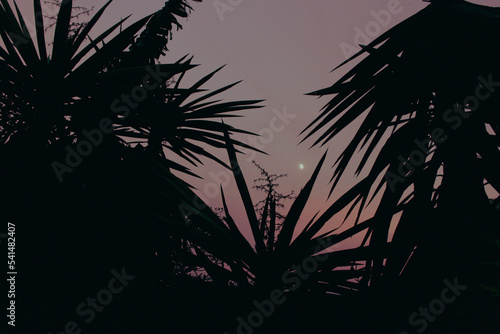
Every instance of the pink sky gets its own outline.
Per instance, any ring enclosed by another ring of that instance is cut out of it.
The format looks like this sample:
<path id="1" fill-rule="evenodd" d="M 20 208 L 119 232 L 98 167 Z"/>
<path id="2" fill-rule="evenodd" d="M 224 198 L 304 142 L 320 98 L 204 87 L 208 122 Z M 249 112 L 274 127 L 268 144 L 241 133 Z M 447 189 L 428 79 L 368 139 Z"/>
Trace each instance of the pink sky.
<path id="1" fill-rule="evenodd" d="M 231 125 L 258 133 L 264 130 L 269 139 L 257 140 L 270 156 L 258 155 L 254 159 L 271 173 L 287 173 L 289 177 L 283 180 L 281 190 L 286 193 L 293 189 L 297 192 L 305 184 L 323 153 L 328 148 L 328 156 L 302 221 L 304 225 L 316 211 L 323 210 L 356 181 L 353 174 L 347 174 L 332 197 L 327 202 L 327 196 L 330 189 L 329 181 L 333 171 L 330 167 L 353 135 L 355 127 L 345 131 L 323 148 L 316 147 L 309 149 L 313 141 L 308 141 L 297 146 L 301 138 L 297 136 L 314 118 L 329 98 L 318 99 L 303 94 L 332 85 L 351 65 L 330 74 L 332 69 L 347 58 L 341 48 L 349 45 L 354 47 L 360 30 L 372 32 L 372 37 L 366 34 L 370 40 L 425 7 L 428 3 L 417 0 L 239 0 L 205 0 L 201 3 L 190 1 L 194 10 L 188 20 L 181 20 L 184 30 L 174 32 L 168 47 L 170 51 L 161 61 L 172 62 L 187 54 L 193 55 L 195 63 L 202 64 L 186 77 L 185 83 L 189 84 L 222 65 L 228 65 L 208 83 L 207 88 L 217 88 L 236 81 L 244 81 L 223 95 L 225 100 L 242 99 L 266 99 L 264 109 L 242 113 L 247 117 L 228 121 Z M 138 1 L 128 0 L 115 0 L 110 6 L 95 30 L 93 37 L 123 17 L 132 14 L 128 24 L 163 7 L 165 1 L 157 0 Z M 201 181 L 189 178 L 188 182 L 198 187 L 200 196 L 212 207 L 221 207 L 220 195 L 211 194 L 209 183 L 215 184 L 211 175 L 221 173 L 224 168 L 207 160 L 205 166 L 192 169 L 206 180 Z M 223 190 L 230 199 L 229 206 L 233 217 L 245 217 L 243 207 L 238 197 L 235 183 L 233 179 Z M 239 156 L 240 162 L 249 187 L 259 175 L 258 171 L 245 156 Z M 101 0 L 75 1 L 76 5 L 101 7 L 106 1 Z M 285 110 L 296 117 L 285 122 L 272 119 Z M 24 12 L 30 11 L 32 0 L 17 1 Z M 498 1 L 471 1 L 483 5 L 498 5 Z M 262 195 L 253 193 L 254 202 L 260 200 Z M 227 160 L 227 155 L 220 151 L 217 155 Z M 328 228 L 334 228 L 339 222 L 332 221 Z M 227 10 L 223 12 L 215 8 L 225 6 Z M 268 128 L 281 129 L 270 134 Z M 238 137 L 243 141 L 248 142 L 247 137 Z M 303 164 L 305 169 L 299 169 L 299 164 Z M 244 232 L 249 236 L 249 230 L 244 228 Z M 242 226 L 248 226 L 243 220 Z"/>

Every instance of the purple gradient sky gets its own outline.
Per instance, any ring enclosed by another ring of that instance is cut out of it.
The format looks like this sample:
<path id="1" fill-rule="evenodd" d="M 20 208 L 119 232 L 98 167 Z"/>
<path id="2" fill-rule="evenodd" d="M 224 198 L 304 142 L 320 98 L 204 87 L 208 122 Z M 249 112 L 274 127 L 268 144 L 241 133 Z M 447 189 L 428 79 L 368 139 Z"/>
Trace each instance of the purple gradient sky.
<path id="1" fill-rule="evenodd" d="M 287 173 L 288 177 L 282 183 L 281 191 L 286 193 L 293 189 L 298 192 L 310 176 L 316 164 L 327 147 L 308 149 L 313 142 L 309 140 L 299 145 L 299 134 L 314 118 L 329 98 L 318 99 L 303 94 L 332 85 L 352 64 L 333 73 L 329 72 L 346 58 L 341 49 L 341 43 L 355 46 L 356 28 L 363 30 L 376 21 L 372 13 L 387 9 L 392 0 L 331 0 L 233 0 L 233 10 L 224 12 L 221 19 L 214 6 L 215 0 L 205 0 L 201 3 L 190 1 L 194 10 L 188 20 L 180 20 L 184 30 L 175 31 L 168 47 L 170 51 L 161 61 L 172 62 L 187 54 L 193 55 L 195 63 L 202 64 L 185 77 L 185 83 L 189 84 L 222 65 L 228 65 L 207 84 L 206 88 L 217 88 L 236 81 L 244 81 L 223 95 L 225 100 L 242 99 L 265 99 L 265 109 L 241 113 L 246 117 L 227 121 L 231 125 L 258 133 L 269 126 L 274 116 L 273 109 L 285 110 L 296 116 L 281 132 L 274 133 L 272 141 L 264 145 L 264 149 L 270 156 L 257 155 L 255 161 L 272 173 Z M 328 156 L 301 222 L 304 226 L 315 212 L 323 210 L 356 181 L 353 174 L 347 174 L 331 198 L 327 202 L 327 196 L 330 188 L 328 184 L 333 171 L 330 167 L 351 138 L 356 128 L 352 126 L 328 144 Z M 133 13 L 127 25 L 163 7 L 165 1 L 159 0 L 136 1 L 130 0 L 114 0 L 94 31 L 94 37 L 121 18 Z M 221 166 L 207 161 L 205 166 L 192 169 L 206 180 L 201 181 L 189 178 L 189 182 L 198 188 L 200 196 L 212 207 L 221 207 L 220 195 L 210 193 L 215 183 L 209 174 L 225 171 Z M 383 32 L 422 9 L 428 4 L 418 0 L 399 0 L 398 14 L 393 14 L 385 27 L 378 25 Z M 237 193 L 235 183 L 233 179 L 224 189 L 233 217 L 238 217 L 245 234 L 249 235 L 243 207 Z M 258 170 L 243 156 L 239 156 L 240 161 L 247 183 L 251 186 L 253 179 L 259 176 Z M 101 0 L 76 1 L 77 5 L 101 7 L 106 1 Z M 18 1 L 24 13 L 30 10 L 31 0 Z M 486 5 L 498 5 L 498 1 L 471 1 Z M 328 228 L 335 228 L 342 220 L 332 221 Z M 262 194 L 253 193 L 254 202 L 261 199 Z M 218 152 L 218 156 L 227 161 L 225 152 Z M 248 143 L 246 135 L 237 138 Z M 354 246 L 358 240 L 352 240 L 348 243 Z M 301 162 L 305 167 L 302 171 L 298 167 Z M 228 4 L 228 0 L 219 1 Z"/>

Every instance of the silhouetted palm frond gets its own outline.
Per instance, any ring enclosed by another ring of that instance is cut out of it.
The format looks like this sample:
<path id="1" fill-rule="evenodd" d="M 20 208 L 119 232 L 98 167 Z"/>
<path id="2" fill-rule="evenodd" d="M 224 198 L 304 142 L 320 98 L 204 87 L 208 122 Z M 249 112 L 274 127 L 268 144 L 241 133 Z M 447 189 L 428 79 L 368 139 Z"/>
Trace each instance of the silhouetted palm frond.
<path id="1" fill-rule="evenodd" d="M 359 214 L 374 197 L 380 196 L 380 203 L 364 242 L 368 242 L 374 251 L 369 267 L 373 265 L 373 278 L 380 277 L 382 269 L 397 277 L 418 245 L 414 259 L 427 252 L 434 255 L 435 265 L 451 258 L 457 259 L 454 247 L 465 241 L 464 236 L 473 234 L 473 226 L 488 226 L 498 220 L 498 215 L 489 203 L 485 187 L 486 181 L 500 193 L 499 169 L 500 99 L 499 35 L 500 31 L 500 9 L 472 4 L 464 1 L 435 1 L 418 13 L 384 33 L 340 66 L 367 54 L 363 59 L 330 87 L 310 93 L 317 96 L 334 95 L 318 116 L 303 132 L 307 134 L 304 140 L 317 136 L 312 146 L 333 143 L 338 134 L 358 119 L 363 119 L 352 140 L 336 161 L 332 191 L 346 172 L 357 150 L 365 150 L 356 169 L 356 175 L 366 171 L 364 178 L 332 206 L 331 210 L 337 212 L 351 204 L 350 213 L 359 205 Z M 390 239 L 390 226 L 395 214 L 402 211 L 403 215 L 396 229 L 393 240 L 398 245 L 385 266 L 382 250 Z M 447 245 L 443 256 L 435 256 L 437 241 L 453 239 Z"/>

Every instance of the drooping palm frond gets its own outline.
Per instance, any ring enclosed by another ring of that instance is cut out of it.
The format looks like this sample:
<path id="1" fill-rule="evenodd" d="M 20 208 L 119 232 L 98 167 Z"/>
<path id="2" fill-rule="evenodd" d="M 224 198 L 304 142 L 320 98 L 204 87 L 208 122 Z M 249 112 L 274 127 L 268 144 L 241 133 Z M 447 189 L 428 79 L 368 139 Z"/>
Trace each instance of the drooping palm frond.
<path id="1" fill-rule="evenodd" d="M 384 33 L 340 66 L 367 54 L 363 59 L 330 87 L 310 93 L 317 96 L 334 95 L 318 116 L 304 131 L 304 140 L 318 136 L 313 145 L 323 145 L 334 142 L 335 136 L 361 117 L 362 122 L 353 139 L 335 162 L 332 191 L 346 172 L 358 149 L 365 151 L 356 169 L 357 176 L 366 170 L 367 176 L 336 202 L 331 209 L 337 212 L 351 204 L 350 212 L 359 205 L 358 220 L 365 205 L 380 194 L 379 206 L 365 239 L 372 246 L 374 253 L 369 267 L 373 265 L 373 278 L 379 278 L 383 269 L 395 276 L 399 275 L 415 248 L 420 245 L 417 255 L 431 250 L 431 239 L 425 235 L 427 228 L 443 238 L 454 229 L 466 231 L 472 228 L 466 221 L 470 219 L 482 226 L 493 223 L 499 217 L 489 203 L 485 187 L 486 181 L 499 193 L 500 187 L 498 172 L 500 166 L 499 137 L 500 130 L 498 82 L 500 78 L 498 34 L 500 30 L 500 9 L 472 4 L 464 1 L 434 1 L 423 10 Z M 385 267 L 381 251 L 390 239 L 389 232 L 392 219 L 401 210 L 403 214 L 393 238 L 397 245 Z M 450 255 L 455 249 L 450 246 L 446 254 Z M 318 231 L 320 224 L 312 230 Z M 375 162 L 369 166 L 370 159 Z"/>

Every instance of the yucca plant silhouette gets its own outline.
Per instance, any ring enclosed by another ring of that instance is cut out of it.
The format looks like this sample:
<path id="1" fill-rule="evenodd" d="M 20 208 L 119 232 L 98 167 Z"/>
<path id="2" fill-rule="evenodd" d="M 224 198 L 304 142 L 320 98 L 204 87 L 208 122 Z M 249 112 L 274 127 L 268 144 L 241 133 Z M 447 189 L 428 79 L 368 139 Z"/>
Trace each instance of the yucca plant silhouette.
<path id="1" fill-rule="evenodd" d="M 150 211 L 158 220 L 171 226 L 179 235 L 192 243 L 193 247 L 192 266 L 196 266 L 207 273 L 211 281 L 222 286 L 233 284 L 242 288 L 252 287 L 256 294 L 269 292 L 273 288 L 281 288 L 288 291 L 299 289 L 298 285 L 309 286 L 304 290 L 327 291 L 342 294 L 351 294 L 357 292 L 357 283 L 350 280 L 363 276 L 363 270 L 353 271 L 351 267 L 368 258 L 369 252 L 367 248 L 360 248 L 337 251 L 333 251 L 329 248 L 362 231 L 368 226 L 369 222 L 364 223 L 337 234 L 333 228 L 326 232 L 318 233 L 332 217 L 330 210 L 321 215 L 317 214 L 297 236 L 293 238 L 297 225 L 311 193 L 315 182 L 326 157 L 326 153 L 320 160 L 311 177 L 297 196 L 283 220 L 281 230 L 276 227 L 276 203 L 271 198 L 266 202 L 259 222 L 244 176 L 237 159 L 237 153 L 230 139 L 229 133 L 225 132 L 226 146 L 231 167 L 246 214 L 253 240 L 247 240 L 241 231 L 242 226 L 231 214 L 227 204 L 224 189 L 220 188 L 224 215 L 222 219 L 209 207 L 187 186 L 175 180 L 169 171 L 158 164 L 150 163 L 154 173 L 148 173 L 166 182 L 157 182 L 158 206 Z M 306 258 L 316 263 L 318 267 L 307 282 L 292 284 L 283 281 L 283 275 L 292 275 L 298 269 L 291 269 L 295 265 L 300 266 Z M 169 209 L 174 202 L 178 209 L 176 213 L 162 209 L 162 203 L 169 203 Z M 167 188 L 178 188 L 177 197 L 172 197 Z M 269 235 L 276 233 L 276 238 L 271 238 L 264 235 L 264 229 L 271 229 Z M 317 254 L 325 251 L 325 255 Z M 318 284 L 322 280 L 326 284 Z"/>
<path id="2" fill-rule="evenodd" d="M 66 312 L 86 294 L 91 296 L 113 268 L 118 270 L 126 264 L 134 270 L 142 270 L 140 288 L 147 286 L 155 236 L 171 233 L 151 225 L 143 213 L 151 191 L 138 182 L 143 176 L 139 172 L 144 154 L 169 169 L 192 174 L 187 167 L 170 159 L 170 153 L 184 158 L 186 162 L 197 164 L 206 158 L 221 162 L 209 150 L 226 146 L 220 119 L 237 116 L 235 111 L 258 108 L 258 100 L 221 102 L 217 95 L 233 87 L 236 83 L 208 92 L 201 87 L 219 70 L 214 71 L 184 89 L 182 79 L 195 65 L 186 57 L 169 64 L 158 64 L 158 57 L 165 53 L 169 36 L 174 26 L 181 27 L 177 19 L 187 17 L 190 7 L 186 1 L 174 0 L 166 2 L 164 8 L 122 29 L 126 19 L 121 20 L 102 33 L 93 36 L 94 28 L 112 1 L 107 2 L 90 20 L 76 31 L 70 31 L 72 1 L 62 1 L 58 14 L 52 44 L 46 35 L 41 1 L 33 0 L 35 31 L 31 31 L 15 2 L 0 0 L 0 7 L 0 111 L 0 157 L 1 161 L 0 186 L 8 198 L 2 204 L 2 220 L 15 222 L 29 247 L 19 251 L 27 266 L 22 284 L 28 288 L 18 298 L 37 306 L 19 316 L 25 333 L 55 330 L 62 320 L 73 317 Z M 90 139 L 84 134 L 99 129 L 103 119 L 114 125 L 111 133 L 103 133 L 91 153 L 69 172 L 57 174 L 53 162 L 65 163 L 69 150 Z M 139 90 L 146 93 L 137 100 L 121 100 Z M 52 267 L 55 278 L 50 279 L 42 273 Z M 136 229 L 140 222 L 145 235 L 138 239 Z M 254 148 L 234 140 L 236 147 Z M 230 128 L 230 132 L 251 133 L 240 129 Z"/>
<path id="3" fill-rule="evenodd" d="M 365 246 L 351 248 L 343 247 L 342 242 L 368 229 L 374 223 L 372 219 L 341 231 L 342 221 L 337 222 L 332 218 L 341 208 L 349 203 L 341 200 L 321 214 L 317 213 L 303 228 L 298 225 L 322 166 L 326 158 L 326 154 L 322 157 L 311 176 L 291 205 L 279 228 L 276 222 L 276 204 L 271 197 L 264 206 L 259 219 L 237 157 L 237 153 L 226 132 L 227 150 L 231 168 L 246 213 L 245 217 L 234 217 L 226 200 L 225 190 L 221 187 L 222 215 L 206 205 L 192 190 L 172 175 L 167 168 L 149 158 L 144 175 L 148 175 L 148 184 L 157 184 L 154 193 L 155 203 L 150 203 L 150 213 L 158 225 L 168 225 L 176 237 L 188 244 L 187 255 L 183 259 L 184 268 L 197 268 L 193 275 L 202 274 L 205 279 L 204 294 L 197 289 L 199 283 L 187 286 L 187 290 L 177 300 L 188 294 L 201 302 L 206 300 L 206 292 L 217 288 L 215 300 L 211 300 L 209 309 L 189 306 L 190 313 L 199 318 L 199 327 L 230 331 L 236 328 L 236 316 L 246 317 L 252 310 L 252 300 L 261 300 L 269 298 L 270 292 L 277 289 L 283 292 L 288 300 L 277 316 L 273 314 L 256 333 L 279 330 L 304 331 L 314 322 L 317 328 L 322 327 L 331 311 L 336 314 L 337 325 L 342 329 L 352 326 L 353 318 L 365 316 L 361 308 L 374 312 L 363 299 L 367 290 L 362 281 L 367 269 L 365 265 L 372 256 L 372 248 Z M 168 253 L 159 242 L 157 264 L 163 268 L 168 265 Z M 285 320 L 297 312 L 307 317 L 292 324 Z M 252 234 L 248 240 L 242 232 L 246 223 Z M 177 288 L 184 292 L 186 280 L 182 280 Z M 213 314 L 233 314 L 222 319 Z M 165 283 L 168 273 L 157 278 Z M 183 318 L 181 311 L 172 321 Z M 169 189 L 178 190 L 173 194 Z"/>
<path id="4" fill-rule="evenodd" d="M 120 28 L 127 18 L 121 20 L 89 42 L 85 42 L 111 1 L 107 2 L 80 30 L 70 32 L 72 1 L 62 1 L 55 27 L 51 53 L 47 49 L 41 1 L 33 1 L 37 38 L 32 38 L 24 19 L 14 1 L 14 11 L 7 0 L 1 2 L 0 11 L 1 18 L 0 33 L 3 44 L 0 48 L 0 99 L 1 103 L 0 126 L 1 155 L 4 162 L 1 183 L 11 196 L 8 213 L 12 218 L 20 219 L 19 214 L 30 214 L 19 208 L 26 199 L 25 189 L 36 188 L 47 198 L 57 198 L 65 192 L 80 196 L 96 199 L 104 195 L 103 189 L 114 188 L 104 185 L 114 179 L 120 184 L 118 173 L 141 149 L 161 160 L 169 168 L 193 175 L 187 167 L 171 160 L 165 149 L 193 164 L 201 163 L 200 156 L 223 163 L 207 149 L 224 147 L 224 141 L 220 119 L 238 116 L 231 112 L 257 108 L 258 100 L 222 102 L 211 98 L 233 87 L 237 82 L 204 94 L 202 87 L 219 69 L 212 72 L 189 87 L 181 88 L 182 79 L 194 65 L 185 57 L 171 64 L 156 64 L 156 59 L 166 51 L 166 45 L 173 26 L 180 26 L 176 17 L 187 17 L 190 7 L 185 1 L 175 0 L 167 1 L 163 9 L 136 22 L 124 29 Z M 77 150 L 78 145 L 88 144 L 90 132 L 96 145 L 86 159 L 80 156 L 76 167 L 68 164 L 71 149 Z M 97 133 L 104 121 L 114 126 L 110 133 Z M 231 127 L 229 131 L 249 134 L 253 133 Z M 72 209 L 60 206 L 61 211 L 71 216 Z M 235 145 L 254 150 L 249 145 L 235 141 Z M 36 192 L 32 191 L 33 203 L 37 203 Z M 139 92 L 138 99 L 132 99 L 134 92 Z M 119 28 L 119 32 L 112 35 Z"/>
<path id="5" fill-rule="evenodd" d="M 23 18 L 16 6 L 17 18 L 7 1 L 3 1 L 1 11 L 2 19 L 1 34 L 4 45 L 0 50 L 1 63 L 3 75 L 0 81 L 0 90 L 2 98 L 1 137 L 2 144 L 26 141 L 28 145 L 37 149 L 62 148 L 86 139 L 82 130 L 98 129 L 103 118 L 112 119 L 116 129 L 98 149 L 102 149 L 109 143 L 112 152 L 119 152 L 126 144 L 121 136 L 144 138 L 150 150 L 159 155 L 163 155 L 162 147 L 166 147 L 175 153 L 191 162 L 199 161 L 195 154 L 218 160 L 197 143 L 202 142 L 208 146 L 219 147 L 223 144 L 221 127 L 213 119 L 225 118 L 230 111 L 257 108 L 256 101 L 240 101 L 221 103 L 206 100 L 236 85 L 232 84 L 192 100 L 193 95 L 202 91 L 201 87 L 219 70 L 214 71 L 187 89 L 180 88 L 181 80 L 189 69 L 195 66 L 185 57 L 172 64 L 155 65 L 155 60 L 164 53 L 173 24 L 179 26 L 175 16 L 186 17 L 190 8 L 185 1 L 168 1 L 163 9 L 138 21 L 114 36 L 101 47 L 101 43 L 123 24 L 126 18 L 117 23 L 88 43 L 83 43 L 111 1 L 107 2 L 82 29 L 69 36 L 72 1 L 63 1 L 57 20 L 51 55 L 47 54 L 42 12 L 40 1 L 34 1 L 37 35 L 35 41 L 31 37 Z M 149 86 L 146 97 L 140 96 L 140 103 L 130 100 L 131 91 Z M 169 161 L 171 167 L 188 173 L 187 168 Z M 127 94 L 129 100 L 118 102 L 123 94 Z M 249 133 L 237 128 L 231 131 Z M 142 28 L 146 28 L 139 36 L 135 36 Z M 244 143 L 237 144 L 252 149 Z M 171 82 L 177 74 L 176 83 Z"/>
<path id="6" fill-rule="evenodd" d="M 374 197 L 381 200 L 364 240 L 374 251 L 367 265 L 365 284 L 377 284 L 383 276 L 388 282 L 407 275 L 415 280 L 427 281 L 430 270 L 436 277 L 467 269 L 488 253 L 479 232 L 485 228 L 498 232 L 499 214 L 490 204 L 485 187 L 487 183 L 500 192 L 499 166 L 500 101 L 498 91 L 500 76 L 498 61 L 500 49 L 497 37 L 500 30 L 500 9 L 458 1 L 434 1 L 421 11 L 381 35 L 339 66 L 365 55 L 358 63 L 330 87 L 310 93 L 315 96 L 334 95 L 318 117 L 303 131 L 305 140 L 313 136 L 318 136 L 313 145 L 333 144 L 337 134 L 361 117 L 362 122 L 353 139 L 335 162 L 332 191 L 346 172 L 358 149 L 365 151 L 355 173 L 367 175 L 339 199 L 347 206 L 352 203 L 349 213 L 359 205 L 359 214 Z M 403 212 L 391 240 L 389 235 L 395 214 Z M 382 254 L 389 245 L 390 253 Z M 374 161 L 370 167 L 368 162 L 372 157 Z M 340 209 L 346 207 L 338 202 Z"/>

